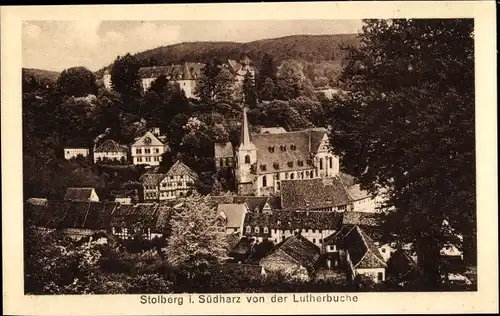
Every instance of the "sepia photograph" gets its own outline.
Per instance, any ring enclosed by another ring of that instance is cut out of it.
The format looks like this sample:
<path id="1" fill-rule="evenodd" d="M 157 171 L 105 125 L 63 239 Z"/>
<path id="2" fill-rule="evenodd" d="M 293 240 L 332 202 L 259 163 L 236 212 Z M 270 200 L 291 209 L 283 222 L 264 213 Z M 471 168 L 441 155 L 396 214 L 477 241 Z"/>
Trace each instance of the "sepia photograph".
<path id="1" fill-rule="evenodd" d="M 138 305 L 235 304 L 244 299 L 238 295 L 257 295 L 247 303 L 269 303 L 264 294 L 274 294 L 272 303 L 356 303 L 363 293 L 434 293 L 478 293 L 478 273 L 487 278 L 487 271 L 478 270 L 478 191 L 478 148 L 477 75 L 477 21 L 472 17 L 412 18 L 392 17 L 265 19 L 188 19 L 153 18 L 147 19 L 75 19 L 74 15 L 67 19 L 22 19 L 19 72 L 22 151 L 20 165 L 22 229 L 21 262 L 23 295 L 31 297 L 69 295 L 85 296 L 135 294 Z"/>

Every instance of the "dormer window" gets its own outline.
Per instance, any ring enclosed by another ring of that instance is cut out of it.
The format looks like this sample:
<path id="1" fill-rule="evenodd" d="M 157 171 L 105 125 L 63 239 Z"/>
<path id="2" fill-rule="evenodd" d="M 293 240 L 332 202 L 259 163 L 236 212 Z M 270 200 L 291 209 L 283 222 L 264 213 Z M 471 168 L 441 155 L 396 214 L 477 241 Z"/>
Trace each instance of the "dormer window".
<path id="1" fill-rule="evenodd" d="M 263 230 L 266 235 L 268 232 L 268 228 L 266 227 L 265 226 Z"/>
<path id="2" fill-rule="evenodd" d="M 291 150 L 295 151 L 296 150 L 296 146 L 295 145 L 291 145 L 290 148 Z"/>
<path id="3" fill-rule="evenodd" d="M 259 227 L 255 227 L 254 231 L 255 233 L 259 233 Z"/>
<path id="4" fill-rule="evenodd" d="M 298 166 L 301 167 L 304 165 L 303 161 L 301 160 L 300 159 L 297 163 Z"/>
<path id="5" fill-rule="evenodd" d="M 246 228 L 246 232 L 249 233 L 251 233 L 251 226 L 247 226 Z"/>
<path id="6" fill-rule="evenodd" d="M 151 138 L 149 137 L 145 137 L 144 139 L 144 143 L 147 144 L 151 144 Z"/>
<path id="7" fill-rule="evenodd" d="M 262 171 L 266 171 L 267 168 L 265 164 L 263 164 L 260 166 Z"/>
<path id="8" fill-rule="evenodd" d="M 281 151 L 284 152 L 286 151 L 286 145 L 281 145 L 280 148 Z"/>

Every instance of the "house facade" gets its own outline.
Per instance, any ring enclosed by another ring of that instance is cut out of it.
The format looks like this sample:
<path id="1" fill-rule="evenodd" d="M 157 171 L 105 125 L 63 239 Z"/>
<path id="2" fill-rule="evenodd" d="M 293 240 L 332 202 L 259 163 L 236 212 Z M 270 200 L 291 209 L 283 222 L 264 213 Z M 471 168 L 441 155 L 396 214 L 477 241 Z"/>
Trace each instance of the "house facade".
<path id="1" fill-rule="evenodd" d="M 94 163 L 104 163 L 110 161 L 115 162 L 119 162 L 124 163 L 128 161 L 128 147 L 120 144 L 113 140 L 108 139 L 99 146 L 94 150 Z"/>
<path id="2" fill-rule="evenodd" d="M 238 194 L 245 195 L 254 194 L 258 196 L 267 196 L 281 192 L 281 180 L 308 179 L 332 177 L 339 174 L 339 158 L 330 152 L 326 128 L 317 128 L 293 132 L 281 133 L 250 134 L 249 125 L 247 117 L 246 108 L 243 108 L 240 143 L 235 154 L 236 167 L 235 171 L 238 189 Z"/>
<path id="3" fill-rule="evenodd" d="M 142 136 L 135 139 L 135 142 L 131 146 L 131 151 L 132 161 L 134 165 L 145 164 L 153 166 L 156 166 L 160 164 L 162 160 L 162 156 L 168 149 L 168 145 L 165 136 L 161 136 L 159 128 L 153 128 L 147 132 Z"/>
<path id="4" fill-rule="evenodd" d="M 198 177 L 196 173 L 185 164 L 178 160 L 172 166 L 167 173 L 163 174 L 149 173 L 151 174 L 145 174 L 141 176 L 140 180 L 143 185 L 145 201 L 160 201 L 171 200 L 185 196 L 193 190 Z"/>
<path id="5" fill-rule="evenodd" d="M 66 147 L 68 148 L 64 148 L 64 158 L 67 160 L 73 159 L 78 157 L 80 156 L 84 157 L 88 157 L 89 153 L 89 149 L 87 148 L 74 148 Z"/>
<path id="6" fill-rule="evenodd" d="M 232 145 L 230 141 L 225 143 L 215 143 L 214 146 L 214 151 L 215 165 L 218 170 L 225 168 L 235 168 L 234 150 Z"/>
<path id="7" fill-rule="evenodd" d="M 218 213 L 220 217 L 223 221 L 227 234 L 235 234 L 238 236 L 242 236 L 245 215 L 248 211 L 244 204 L 219 204 L 217 208 Z"/>

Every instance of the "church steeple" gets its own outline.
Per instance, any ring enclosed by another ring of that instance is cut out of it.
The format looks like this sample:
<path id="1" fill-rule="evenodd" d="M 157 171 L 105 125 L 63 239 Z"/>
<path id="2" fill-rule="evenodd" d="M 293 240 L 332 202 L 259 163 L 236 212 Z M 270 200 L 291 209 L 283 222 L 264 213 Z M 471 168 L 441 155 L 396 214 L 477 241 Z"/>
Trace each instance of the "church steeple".
<path id="1" fill-rule="evenodd" d="M 254 147 L 253 143 L 251 141 L 249 127 L 247 116 L 247 109 L 244 105 L 243 109 L 243 113 L 241 126 L 240 143 L 240 148 L 245 148 Z"/>
<path id="2" fill-rule="evenodd" d="M 191 80 L 192 78 L 191 73 L 188 66 L 187 62 L 185 62 L 183 66 L 183 79 L 186 80 Z"/>

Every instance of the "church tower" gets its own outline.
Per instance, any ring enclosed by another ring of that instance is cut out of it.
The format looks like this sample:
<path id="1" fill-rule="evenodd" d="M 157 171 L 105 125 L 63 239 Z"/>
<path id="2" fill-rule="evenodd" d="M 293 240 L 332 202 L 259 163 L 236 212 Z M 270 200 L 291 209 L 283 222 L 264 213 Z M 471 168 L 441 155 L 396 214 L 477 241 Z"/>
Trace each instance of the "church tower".
<path id="1" fill-rule="evenodd" d="M 251 140 L 246 107 L 244 107 L 243 111 L 241 127 L 240 142 L 237 152 L 237 174 L 236 174 L 238 189 L 238 194 L 245 195 L 253 193 L 253 189 L 254 175 L 251 168 L 256 168 L 257 156 L 257 152 L 256 147 Z"/>

